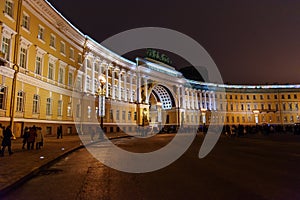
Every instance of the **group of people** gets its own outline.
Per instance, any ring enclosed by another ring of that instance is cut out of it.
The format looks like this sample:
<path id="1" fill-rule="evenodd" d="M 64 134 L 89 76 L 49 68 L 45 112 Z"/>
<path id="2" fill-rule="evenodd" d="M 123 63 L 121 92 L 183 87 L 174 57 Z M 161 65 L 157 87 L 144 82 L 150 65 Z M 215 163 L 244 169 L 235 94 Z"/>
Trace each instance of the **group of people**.
<path id="1" fill-rule="evenodd" d="M 24 132 L 22 138 L 23 136 L 23 144 L 22 149 L 25 149 L 25 145 L 27 145 L 27 150 L 31 150 L 34 149 L 34 144 L 36 147 L 36 149 L 40 149 L 44 144 L 44 136 L 42 132 L 42 128 L 40 127 L 35 127 L 35 125 L 31 126 L 33 127 L 25 127 Z"/>

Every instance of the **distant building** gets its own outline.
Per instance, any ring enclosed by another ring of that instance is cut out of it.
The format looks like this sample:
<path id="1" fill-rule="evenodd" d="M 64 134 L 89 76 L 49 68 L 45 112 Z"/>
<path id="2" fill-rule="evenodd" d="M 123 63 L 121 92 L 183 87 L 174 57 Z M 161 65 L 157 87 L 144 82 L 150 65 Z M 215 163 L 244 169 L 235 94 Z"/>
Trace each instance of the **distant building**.
<path id="1" fill-rule="evenodd" d="M 137 58 L 137 62 L 130 61 L 112 52 L 82 33 L 69 22 L 46 1 L 42 0 L 3 0 L 0 4 L 1 52 L 0 57 L 0 120 L 3 125 L 8 125 L 12 119 L 16 136 L 20 136 L 25 126 L 40 125 L 47 134 L 56 134 L 57 127 L 62 125 L 64 134 L 76 133 L 75 124 L 85 129 L 87 125 L 99 125 L 97 93 L 99 85 L 98 76 L 103 74 L 107 80 L 105 85 L 106 99 L 104 126 L 105 132 L 135 131 L 137 125 L 168 126 L 196 126 L 204 124 L 216 123 L 252 125 L 266 123 L 288 125 L 299 121 L 299 109 L 300 85 L 276 85 L 258 86 L 224 85 L 202 82 L 198 80 L 190 80 L 172 67 L 149 60 Z M 18 2 L 22 2 L 22 5 L 18 11 Z"/>

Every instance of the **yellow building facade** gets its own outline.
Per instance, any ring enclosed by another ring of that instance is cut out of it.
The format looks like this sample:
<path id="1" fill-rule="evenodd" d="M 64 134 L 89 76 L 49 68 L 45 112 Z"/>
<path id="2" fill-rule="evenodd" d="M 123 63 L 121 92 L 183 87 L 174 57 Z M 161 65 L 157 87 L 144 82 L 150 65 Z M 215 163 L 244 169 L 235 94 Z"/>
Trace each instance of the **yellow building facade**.
<path id="1" fill-rule="evenodd" d="M 182 74 L 172 67 L 162 63 L 148 59 L 137 58 L 135 62 L 126 59 L 112 52 L 81 32 L 69 22 L 54 8 L 46 0 L 3 0 L 0 4 L 0 36 L 1 57 L 0 62 L 0 120 L 3 125 L 13 124 L 14 133 L 20 137 L 25 126 L 41 126 L 45 133 L 49 135 L 56 134 L 57 127 L 63 125 L 63 134 L 72 134 L 77 132 L 75 125 L 79 125 L 80 131 L 84 131 L 87 125 L 99 126 L 99 105 L 97 93 L 99 86 L 98 76 L 105 76 L 105 106 L 104 127 L 105 132 L 116 132 L 120 131 L 135 132 L 138 125 L 165 126 L 196 126 L 205 124 L 216 123 L 253 125 L 265 123 L 286 125 L 299 122 L 298 99 L 300 95 L 300 85 L 277 85 L 255 86 L 230 85 L 206 83 L 185 79 Z"/>

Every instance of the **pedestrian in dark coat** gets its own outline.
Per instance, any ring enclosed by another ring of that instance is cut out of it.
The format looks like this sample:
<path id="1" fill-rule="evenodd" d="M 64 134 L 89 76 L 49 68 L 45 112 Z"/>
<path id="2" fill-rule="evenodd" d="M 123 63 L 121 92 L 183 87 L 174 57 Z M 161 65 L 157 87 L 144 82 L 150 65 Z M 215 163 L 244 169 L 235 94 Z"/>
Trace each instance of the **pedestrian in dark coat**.
<path id="1" fill-rule="evenodd" d="M 27 139 L 27 148 L 28 150 L 33 149 L 34 149 L 34 145 L 36 136 L 37 135 L 36 132 L 36 128 L 34 125 L 32 128 L 31 126 L 29 133 L 29 137 Z"/>
<path id="2" fill-rule="evenodd" d="M 22 149 L 24 149 L 27 142 L 27 140 L 29 136 L 29 132 L 30 132 L 28 127 L 25 127 L 23 135 L 23 142 Z"/>
<path id="3" fill-rule="evenodd" d="M 3 134 L 4 138 L 3 136 L 2 145 L 1 156 L 4 156 L 4 152 L 6 147 L 8 147 L 8 149 L 9 155 L 13 154 L 12 150 L 11 149 L 11 139 L 13 136 L 11 129 L 11 126 L 8 126 L 5 130 Z"/>

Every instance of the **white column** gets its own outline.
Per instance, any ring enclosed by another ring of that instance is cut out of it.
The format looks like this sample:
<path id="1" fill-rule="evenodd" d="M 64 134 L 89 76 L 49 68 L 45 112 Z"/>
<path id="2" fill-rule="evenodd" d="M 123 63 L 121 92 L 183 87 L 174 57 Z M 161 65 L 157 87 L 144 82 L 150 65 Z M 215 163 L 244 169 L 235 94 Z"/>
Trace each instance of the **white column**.
<path id="1" fill-rule="evenodd" d="M 141 103 L 141 78 L 139 73 L 137 73 L 137 90 L 136 88 L 137 92 L 137 99 L 138 103 Z"/>
<path id="2" fill-rule="evenodd" d="M 181 88 L 182 101 L 181 105 L 184 110 L 186 107 L 186 101 L 185 90 L 184 86 L 182 87 Z"/>
<path id="3" fill-rule="evenodd" d="M 194 95 L 194 90 L 192 89 L 190 90 L 191 98 L 191 109 L 194 109 L 195 108 L 194 103 L 195 102 L 194 99 L 195 93 Z"/>
<path id="4" fill-rule="evenodd" d="M 87 87 L 86 89 L 87 83 L 86 85 L 87 77 L 87 59 L 88 59 L 87 57 L 84 61 L 84 68 L 83 83 L 83 92 L 87 92 Z"/>
<path id="5" fill-rule="evenodd" d="M 130 97 L 129 95 L 130 101 L 131 102 L 133 102 L 132 89 L 132 83 L 133 75 L 134 74 L 130 73 L 130 84 L 129 93 Z"/>
<path id="6" fill-rule="evenodd" d="M 118 99 L 121 100 L 122 100 L 122 95 L 121 97 L 122 92 L 121 87 L 121 79 L 122 73 L 120 69 L 118 80 Z"/>
<path id="7" fill-rule="evenodd" d="M 92 71 L 92 75 L 91 80 L 92 84 L 91 82 L 92 86 L 92 94 L 96 93 L 95 92 L 95 68 L 96 62 L 93 62 Z"/>
<path id="8" fill-rule="evenodd" d="M 196 97 L 195 104 L 195 109 L 198 110 L 199 110 L 199 106 L 198 95 L 199 94 L 197 89 L 196 91 L 195 89 L 195 99 Z"/>
<path id="9" fill-rule="evenodd" d="M 202 96 L 202 92 L 201 89 L 199 94 L 200 96 L 200 108 L 202 111 L 203 107 Z"/>
<path id="10" fill-rule="evenodd" d="M 144 79 L 144 90 L 146 99 L 145 97 L 145 103 L 148 104 L 149 102 L 148 101 L 148 97 L 147 99 L 148 95 L 148 89 L 147 78 L 146 77 L 142 78 Z"/>
<path id="11" fill-rule="evenodd" d="M 112 92 L 112 99 L 115 99 L 115 72 L 113 69 L 112 74 L 111 88 Z"/>
<path id="12" fill-rule="evenodd" d="M 187 103 L 187 109 L 190 109 L 190 95 L 189 88 L 186 89 L 187 97 L 187 101 L 186 99 Z"/>
<path id="13" fill-rule="evenodd" d="M 180 88 L 179 86 L 176 86 L 177 90 L 176 92 L 177 92 L 178 108 L 182 107 L 181 106 L 181 101 Z"/>
<path id="14" fill-rule="evenodd" d="M 109 79 L 108 72 L 109 67 L 107 64 L 105 67 L 105 72 L 106 82 L 105 86 L 106 90 L 106 97 L 108 98 L 109 97 L 108 88 L 108 77 Z"/>
<path id="15" fill-rule="evenodd" d="M 206 97 L 207 93 L 206 90 L 205 92 L 204 90 L 204 109 L 207 109 L 207 95 Z"/>
<path id="16" fill-rule="evenodd" d="M 127 101 L 128 100 L 127 93 L 127 75 L 125 71 L 124 76 L 124 101 Z"/>
<path id="17" fill-rule="evenodd" d="M 213 94 L 213 109 L 216 110 L 217 110 L 216 107 L 216 102 L 215 93 L 213 92 L 212 96 Z"/>
<path id="18" fill-rule="evenodd" d="M 209 110 L 212 110 L 212 92 L 209 92 Z"/>
<path id="19" fill-rule="evenodd" d="M 136 73 L 135 75 L 135 82 L 136 86 L 134 100 L 136 102 L 138 102 L 138 77 Z"/>

